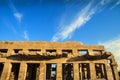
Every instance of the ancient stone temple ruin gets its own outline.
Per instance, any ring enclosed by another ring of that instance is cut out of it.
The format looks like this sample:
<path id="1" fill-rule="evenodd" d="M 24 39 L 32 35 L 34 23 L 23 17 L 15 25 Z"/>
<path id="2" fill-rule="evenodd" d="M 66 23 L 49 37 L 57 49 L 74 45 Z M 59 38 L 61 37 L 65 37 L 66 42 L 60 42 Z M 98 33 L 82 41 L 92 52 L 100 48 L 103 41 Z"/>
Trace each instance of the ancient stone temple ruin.
<path id="1" fill-rule="evenodd" d="M 2 41 L 4 42 L 0 42 L 0 80 L 119 80 L 119 76 L 117 68 L 117 64 L 112 53 L 108 52 L 107 53 L 104 49 L 104 46 L 92 45 L 84 45 L 83 43 L 79 42 L 8 42 Z"/>

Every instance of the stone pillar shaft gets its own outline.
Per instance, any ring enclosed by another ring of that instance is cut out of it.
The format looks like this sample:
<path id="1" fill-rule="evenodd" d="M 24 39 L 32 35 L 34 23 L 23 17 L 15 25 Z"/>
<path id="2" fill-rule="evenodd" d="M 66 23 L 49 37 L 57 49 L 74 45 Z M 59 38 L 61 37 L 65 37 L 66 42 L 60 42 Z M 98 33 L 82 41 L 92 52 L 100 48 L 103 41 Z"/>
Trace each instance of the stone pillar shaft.
<path id="1" fill-rule="evenodd" d="M 46 80 L 46 64 L 44 63 L 40 63 L 40 71 L 39 80 Z"/>
<path id="2" fill-rule="evenodd" d="M 89 49 L 88 52 L 89 55 L 93 56 L 94 54 L 92 49 Z"/>
<path id="3" fill-rule="evenodd" d="M 58 79 L 55 80 L 62 80 L 62 63 L 58 63 L 57 66 L 57 74 L 56 78 Z"/>
<path id="4" fill-rule="evenodd" d="M 11 54 L 9 55 L 14 54 L 14 50 L 10 48 L 8 51 L 8 54 Z"/>
<path id="5" fill-rule="evenodd" d="M 40 78 L 40 64 L 39 67 L 36 68 L 36 80 L 40 80 L 39 76 Z"/>
<path id="6" fill-rule="evenodd" d="M 73 49 L 73 55 L 80 55 L 77 49 Z"/>
<path id="7" fill-rule="evenodd" d="M 29 53 L 28 49 L 25 49 L 24 47 L 23 52 L 23 53 L 28 54 Z"/>
<path id="8" fill-rule="evenodd" d="M 80 80 L 82 80 L 82 64 L 80 62 L 79 67 L 79 74 Z"/>
<path id="9" fill-rule="evenodd" d="M 1 79 L 0 80 L 9 80 L 10 75 L 12 66 L 12 64 L 8 62 L 7 61 L 4 65 L 3 71 L 1 77 Z"/>
<path id="10" fill-rule="evenodd" d="M 26 78 L 27 68 L 27 64 L 25 63 L 21 63 L 20 66 L 19 75 L 18 76 L 18 80 L 25 80 Z"/>
<path id="11" fill-rule="evenodd" d="M 116 65 L 111 66 L 113 67 L 114 74 L 115 80 L 119 80 L 120 79 L 119 76 L 118 72 L 117 67 Z"/>
<path id="12" fill-rule="evenodd" d="M 107 73 L 106 71 L 107 75 L 107 79 L 110 80 L 114 80 L 113 77 L 113 76 L 110 64 L 106 63 L 105 65 L 106 69 Z"/>
<path id="13" fill-rule="evenodd" d="M 45 48 L 41 49 L 41 53 L 45 53 L 47 51 L 44 49 Z"/>
<path id="14" fill-rule="evenodd" d="M 96 80 L 96 72 L 95 65 L 92 61 L 90 64 L 90 76 L 91 80 Z"/>
<path id="15" fill-rule="evenodd" d="M 60 54 L 62 54 L 62 50 L 61 49 L 57 49 L 57 53 Z"/>
<path id="16" fill-rule="evenodd" d="M 74 80 L 79 80 L 79 67 L 78 63 L 73 63 L 73 68 L 74 76 Z"/>
<path id="17" fill-rule="evenodd" d="M 115 80 L 119 80 L 120 78 L 118 73 L 117 66 L 118 66 L 115 60 L 113 55 L 112 54 L 109 58 L 111 61 L 111 66 L 113 70 Z"/>

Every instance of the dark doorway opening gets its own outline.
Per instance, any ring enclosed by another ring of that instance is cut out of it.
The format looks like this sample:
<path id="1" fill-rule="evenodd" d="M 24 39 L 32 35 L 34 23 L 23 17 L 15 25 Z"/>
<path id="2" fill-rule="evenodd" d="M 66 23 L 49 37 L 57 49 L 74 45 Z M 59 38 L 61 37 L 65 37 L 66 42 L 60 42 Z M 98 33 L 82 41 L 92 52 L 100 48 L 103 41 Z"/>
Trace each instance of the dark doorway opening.
<path id="1" fill-rule="evenodd" d="M 56 80 L 56 64 L 46 64 L 46 80 Z"/>
<path id="2" fill-rule="evenodd" d="M 2 73 L 4 65 L 3 63 L 0 63 L 0 78 L 1 78 Z"/>
<path id="3" fill-rule="evenodd" d="M 120 71 L 118 73 L 120 78 Z"/>
<path id="4" fill-rule="evenodd" d="M 79 64 L 79 72 L 80 80 L 84 80 L 85 79 L 89 80 L 90 78 L 90 70 L 89 63 L 83 63 Z"/>
<path id="5" fill-rule="evenodd" d="M 41 65 L 37 64 L 34 64 L 30 63 L 32 64 L 28 63 L 27 66 L 29 67 L 27 67 L 26 80 L 36 80 L 38 78 L 39 70 L 39 66 Z"/>
<path id="6" fill-rule="evenodd" d="M 106 71 L 105 66 L 104 64 L 98 64 L 100 63 L 97 64 L 96 62 L 95 67 L 96 71 L 96 75 L 97 79 L 107 79 Z"/>
<path id="7" fill-rule="evenodd" d="M 63 64 L 62 67 L 62 72 L 63 80 L 73 80 L 73 64 L 69 63 L 70 64 Z"/>
<path id="8" fill-rule="evenodd" d="M 12 63 L 12 69 L 10 75 L 10 80 L 18 80 L 18 77 L 20 65 L 19 63 Z"/>

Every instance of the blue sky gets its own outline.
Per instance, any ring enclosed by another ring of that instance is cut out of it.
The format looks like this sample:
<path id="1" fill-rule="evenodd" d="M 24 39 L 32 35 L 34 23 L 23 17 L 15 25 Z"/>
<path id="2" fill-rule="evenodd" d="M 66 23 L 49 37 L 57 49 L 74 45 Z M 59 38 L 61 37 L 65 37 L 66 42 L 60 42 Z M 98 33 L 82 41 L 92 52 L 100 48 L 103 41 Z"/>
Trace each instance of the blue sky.
<path id="1" fill-rule="evenodd" d="M 101 44 L 105 46 L 106 50 L 113 52 L 118 63 L 119 61 L 120 62 L 120 11 L 120 0 L 0 0 L 0 40 L 3 41 L 3 40 L 8 41 L 54 41 L 77 41 L 82 42 L 85 44 Z M 119 62 L 119 66 L 120 66 L 120 64 Z"/>

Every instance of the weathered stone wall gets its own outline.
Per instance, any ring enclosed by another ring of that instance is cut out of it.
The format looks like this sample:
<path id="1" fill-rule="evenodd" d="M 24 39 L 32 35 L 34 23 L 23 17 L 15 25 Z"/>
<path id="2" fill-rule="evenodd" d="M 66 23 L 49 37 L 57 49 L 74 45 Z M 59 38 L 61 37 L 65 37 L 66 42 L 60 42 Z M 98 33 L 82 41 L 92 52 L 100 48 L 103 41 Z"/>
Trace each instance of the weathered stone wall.
<path id="1" fill-rule="evenodd" d="M 22 80 L 33 80 L 33 78 L 36 80 L 84 80 L 82 79 L 89 80 L 119 80 L 119 77 L 117 69 L 117 64 L 112 53 L 108 52 L 107 53 L 104 49 L 104 46 L 96 45 L 84 45 L 83 43 L 79 42 L 8 42 L 2 41 L 4 42 L 0 42 L 0 80 L 17 80 L 15 79 Z"/>
<path id="2" fill-rule="evenodd" d="M 72 50 L 73 53 L 76 53 L 80 50 L 88 50 L 89 54 L 92 54 L 93 52 L 93 50 L 99 50 L 104 51 L 104 46 L 89 45 L 84 45 L 80 42 L 0 42 L 0 49 L 8 49 L 8 54 L 14 54 L 14 49 L 23 49 L 21 50 L 27 54 L 28 53 L 28 49 L 40 49 L 42 53 L 43 52 L 46 52 L 46 50 L 51 50 L 49 49 L 53 50 L 56 50 L 57 53 L 62 53 L 62 50 Z"/>

